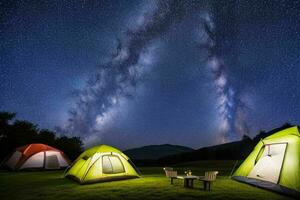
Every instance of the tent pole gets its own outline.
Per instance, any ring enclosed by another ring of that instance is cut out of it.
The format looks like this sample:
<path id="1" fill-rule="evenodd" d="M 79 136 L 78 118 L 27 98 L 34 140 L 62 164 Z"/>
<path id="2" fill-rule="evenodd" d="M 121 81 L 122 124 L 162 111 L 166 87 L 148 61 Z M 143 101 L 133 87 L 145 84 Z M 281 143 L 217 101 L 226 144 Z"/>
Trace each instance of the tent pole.
<path id="1" fill-rule="evenodd" d="M 46 151 L 44 151 L 44 157 L 43 168 L 46 169 Z"/>
<path id="2" fill-rule="evenodd" d="M 236 161 L 231 171 L 229 178 L 231 178 L 235 168 L 236 168 L 236 166 L 239 161 L 240 160 L 236 160 Z"/>
<path id="3" fill-rule="evenodd" d="M 136 166 L 131 160 L 132 159 L 128 159 L 129 164 L 130 163 L 140 176 L 142 175 L 140 171 Z"/>

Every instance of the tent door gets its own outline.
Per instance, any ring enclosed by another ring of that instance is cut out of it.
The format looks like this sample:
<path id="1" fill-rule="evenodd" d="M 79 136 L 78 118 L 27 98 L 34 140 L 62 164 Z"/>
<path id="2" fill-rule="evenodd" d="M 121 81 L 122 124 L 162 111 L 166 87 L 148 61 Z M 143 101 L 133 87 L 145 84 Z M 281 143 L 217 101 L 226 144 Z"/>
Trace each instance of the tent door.
<path id="1" fill-rule="evenodd" d="M 11 168 L 14 169 L 15 169 L 16 166 L 22 155 L 22 153 L 18 151 L 15 151 L 11 157 L 6 161 L 6 165 Z"/>
<path id="2" fill-rule="evenodd" d="M 279 179 L 280 174 L 284 158 L 287 143 L 280 143 L 278 144 L 266 144 L 264 150 L 264 151 L 261 157 L 257 162 L 249 174 L 248 177 L 267 181 L 272 182 L 277 184 Z"/>
<path id="3" fill-rule="evenodd" d="M 60 167 L 58 159 L 56 155 L 47 155 L 46 158 L 45 168 L 48 169 L 59 169 Z"/>
<path id="4" fill-rule="evenodd" d="M 102 170 L 104 174 L 111 174 L 124 173 L 125 171 L 125 169 L 122 163 L 122 162 L 118 156 L 112 155 L 104 155 L 102 158 Z"/>

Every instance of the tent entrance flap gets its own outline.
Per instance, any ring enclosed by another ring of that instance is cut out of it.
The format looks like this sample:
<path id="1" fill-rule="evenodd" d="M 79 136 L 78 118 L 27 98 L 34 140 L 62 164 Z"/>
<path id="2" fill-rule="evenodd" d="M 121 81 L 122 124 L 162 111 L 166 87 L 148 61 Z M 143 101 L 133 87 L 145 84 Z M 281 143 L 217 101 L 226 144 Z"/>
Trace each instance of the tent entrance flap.
<path id="1" fill-rule="evenodd" d="M 264 150 L 261 156 L 251 171 L 248 175 L 248 178 L 253 178 L 268 181 L 274 183 L 278 183 L 282 166 L 287 145 L 287 143 L 277 143 L 275 144 L 267 144 L 264 146 Z"/>
<path id="2" fill-rule="evenodd" d="M 100 145 L 88 149 L 79 156 L 72 165 L 72 167 L 66 172 L 65 176 L 73 179 L 77 181 L 82 184 L 117 180 L 134 178 L 138 178 L 139 176 L 135 170 L 129 162 L 128 163 L 129 158 L 119 150 L 113 147 L 106 145 Z M 86 162 L 85 157 L 89 157 L 90 164 L 81 164 Z"/>
<path id="3" fill-rule="evenodd" d="M 58 159 L 56 155 L 48 155 L 50 156 L 46 156 L 46 163 L 45 168 L 48 169 L 59 169 L 60 167 L 60 165 Z"/>

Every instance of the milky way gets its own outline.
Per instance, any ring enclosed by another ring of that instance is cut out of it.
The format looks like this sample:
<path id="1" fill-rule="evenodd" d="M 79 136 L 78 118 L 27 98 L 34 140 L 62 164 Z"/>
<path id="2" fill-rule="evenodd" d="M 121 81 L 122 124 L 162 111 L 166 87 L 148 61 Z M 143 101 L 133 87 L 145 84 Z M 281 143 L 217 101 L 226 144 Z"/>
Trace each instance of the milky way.
<path id="1" fill-rule="evenodd" d="M 249 133 L 248 126 L 246 122 L 247 119 L 246 116 L 247 105 L 243 102 L 232 86 L 229 81 L 228 74 L 226 73 L 225 66 L 220 56 L 216 54 L 216 37 L 215 26 L 211 15 L 204 15 L 204 28 L 206 32 L 207 36 L 202 39 L 200 45 L 206 47 L 209 51 L 208 60 L 207 64 L 211 71 L 213 75 L 218 98 L 217 101 L 218 110 L 220 115 L 219 120 L 220 142 L 226 142 L 235 140 L 240 139 L 242 135 L 248 135 Z"/>
<path id="2" fill-rule="evenodd" d="M 31 121 L 39 127 L 82 137 L 87 146 L 105 143 L 123 149 L 145 145 L 167 143 L 184 145 L 196 148 L 239 139 L 245 134 L 253 137 L 261 130 L 268 131 L 288 122 L 299 125 L 300 113 L 299 101 L 300 97 L 299 38 L 299 2 L 294 0 L 274 1 L 257 0 L 249 1 L 201 1 L 197 0 L 181 1 L 125 1 L 121 0 L 105 1 L 45 1 L 3 1 L 0 7 L 1 22 L 0 87 L 0 111 L 17 112 L 17 119 Z"/>
<path id="3" fill-rule="evenodd" d="M 117 39 L 118 43 L 115 52 L 107 63 L 100 66 L 96 75 L 89 80 L 85 88 L 78 94 L 76 107 L 70 111 L 71 116 L 66 129 L 73 134 L 88 137 L 96 134 L 99 138 L 101 135 L 102 127 L 113 117 L 115 107 L 121 106 L 121 101 L 128 98 L 134 97 L 137 86 L 143 82 L 143 68 L 149 67 L 149 63 L 142 62 L 149 53 L 149 46 L 173 25 L 180 22 L 192 12 L 197 12 L 202 18 L 199 22 L 203 26 L 201 31 L 205 31 L 206 35 L 198 41 L 201 47 L 206 49 L 209 53 L 207 59 L 207 64 L 213 76 L 217 95 L 216 103 L 219 113 L 219 141 L 224 142 L 239 139 L 241 134 L 247 134 L 247 126 L 245 122 L 245 113 L 243 109 L 243 104 L 230 83 L 221 59 L 215 52 L 216 44 L 213 20 L 211 16 L 212 14 L 208 5 L 200 2 L 184 1 L 158 1 L 139 16 L 140 21 L 132 28 L 128 30 L 123 40 Z"/>

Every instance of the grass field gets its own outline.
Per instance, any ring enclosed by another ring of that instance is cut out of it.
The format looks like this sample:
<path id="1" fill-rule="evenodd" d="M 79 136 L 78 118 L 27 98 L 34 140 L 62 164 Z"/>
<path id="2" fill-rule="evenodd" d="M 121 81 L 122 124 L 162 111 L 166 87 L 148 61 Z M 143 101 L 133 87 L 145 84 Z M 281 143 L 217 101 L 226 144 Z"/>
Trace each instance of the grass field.
<path id="1" fill-rule="evenodd" d="M 175 180 L 174 185 L 170 185 L 169 179 L 165 178 L 161 167 L 145 167 L 140 169 L 143 175 L 142 178 L 110 182 L 99 183 L 87 185 L 80 185 L 62 176 L 63 171 L 27 172 L 14 172 L 0 171 L 0 199 L 3 200 L 41 200 L 59 200 L 64 199 L 69 200 L 114 199 L 167 199 L 251 199 L 255 200 L 264 199 L 290 199 L 290 198 L 268 191 L 231 180 L 228 176 L 234 163 L 233 161 L 203 161 L 174 165 L 182 174 L 184 170 L 191 169 L 195 175 L 202 175 L 205 170 L 213 170 L 217 169 L 221 172 L 213 186 L 212 191 L 203 191 L 201 182 L 196 182 L 194 189 L 189 189 L 183 188 L 182 180 Z"/>

